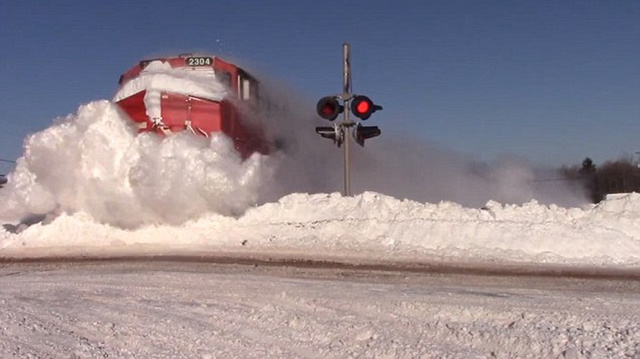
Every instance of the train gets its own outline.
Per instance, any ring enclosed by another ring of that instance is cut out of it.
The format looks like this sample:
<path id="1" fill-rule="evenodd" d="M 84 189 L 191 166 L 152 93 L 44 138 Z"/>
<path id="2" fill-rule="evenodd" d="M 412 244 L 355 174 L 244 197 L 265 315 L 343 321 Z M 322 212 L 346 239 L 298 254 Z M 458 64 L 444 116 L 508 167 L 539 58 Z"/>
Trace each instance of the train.
<path id="1" fill-rule="evenodd" d="M 183 131 L 190 131 L 197 135 L 208 136 L 217 132 L 222 132 L 230 138 L 239 154 L 245 159 L 255 153 L 267 154 L 271 151 L 269 142 L 266 138 L 263 124 L 256 111 L 261 102 L 260 83 L 255 77 L 240 67 L 217 56 L 186 54 L 175 56 L 147 59 L 140 61 L 120 76 L 118 89 L 113 100 L 132 122 L 137 124 L 139 132 L 154 132 L 161 136 L 166 136 Z"/>

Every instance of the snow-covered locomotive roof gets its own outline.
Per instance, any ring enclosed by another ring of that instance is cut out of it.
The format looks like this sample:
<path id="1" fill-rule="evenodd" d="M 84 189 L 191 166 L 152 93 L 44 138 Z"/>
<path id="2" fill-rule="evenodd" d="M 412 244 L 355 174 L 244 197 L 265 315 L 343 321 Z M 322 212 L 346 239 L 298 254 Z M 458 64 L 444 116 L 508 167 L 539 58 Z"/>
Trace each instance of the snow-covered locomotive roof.
<path id="1" fill-rule="evenodd" d="M 120 86 L 113 99 L 116 102 L 145 90 L 149 93 L 165 91 L 219 101 L 228 96 L 230 90 L 220 78 L 214 69 L 215 57 L 209 56 L 184 56 L 147 60 L 142 61 L 120 77 Z"/>

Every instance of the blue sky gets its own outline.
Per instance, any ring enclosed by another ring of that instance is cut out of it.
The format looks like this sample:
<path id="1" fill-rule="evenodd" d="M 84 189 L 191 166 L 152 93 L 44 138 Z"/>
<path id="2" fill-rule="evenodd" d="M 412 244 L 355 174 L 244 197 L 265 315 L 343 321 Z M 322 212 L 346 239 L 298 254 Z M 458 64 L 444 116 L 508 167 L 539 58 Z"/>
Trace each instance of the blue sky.
<path id="1" fill-rule="evenodd" d="M 246 63 L 304 95 L 312 105 L 322 96 L 339 92 L 341 85 L 341 53 L 343 41 L 351 43 L 354 92 L 366 94 L 385 107 L 367 122 L 378 125 L 387 133 L 405 133 L 487 161 L 501 154 L 524 155 L 541 164 L 579 164 L 587 155 L 599 162 L 640 151 L 640 1 L 305 1 L 232 1 L 179 1 L 69 0 L 45 1 L 22 0 L 3 3 L 0 7 L 0 46 L 3 55 L 0 70 L 0 158 L 14 159 L 21 155 L 24 136 L 48 127 L 54 118 L 75 112 L 79 105 L 98 99 L 110 99 L 115 92 L 119 75 L 141 59 L 154 55 L 196 51 L 209 52 Z"/>

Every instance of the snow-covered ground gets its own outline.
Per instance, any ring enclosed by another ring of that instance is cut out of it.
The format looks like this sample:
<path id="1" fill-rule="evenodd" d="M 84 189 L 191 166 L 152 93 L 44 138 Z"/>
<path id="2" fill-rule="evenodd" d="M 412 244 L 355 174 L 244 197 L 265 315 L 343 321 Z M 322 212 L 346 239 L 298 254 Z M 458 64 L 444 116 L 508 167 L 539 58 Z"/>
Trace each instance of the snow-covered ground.
<path id="1" fill-rule="evenodd" d="M 0 269 L 0 355 L 4 358 L 230 358 L 349 358 L 637 358 L 640 354 L 640 282 L 545 278 L 420 275 L 388 272 L 337 271 L 268 267 L 220 266 L 201 263 L 141 262 L 116 262 L 48 265 L 14 265 Z"/>
<path id="2" fill-rule="evenodd" d="M 638 272 L 640 268 L 640 194 L 631 193 L 612 197 L 597 205 L 587 204 L 575 187 L 540 187 L 535 172 L 520 161 L 481 165 L 455 154 L 400 139 L 375 139 L 379 145 L 353 151 L 355 197 L 344 197 L 332 191 L 340 186 L 340 153 L 313 133 L 312 123 L 291 125 L 292 119 L 281 114 L 266 117 L 275 138 L 284 139 L 284 151 L 265 156 L 256 154 L 243 162 L 226 136 L 198 137 L 186 132 L 163 139 L 152 134 L 136 135 L 137 129 L 110 100 L 85 104 L 76 113 L 25 139 L 25 151 L 0 194 L 0 259 L 63 257 L 223 256 L 268 259 L 328 260 L 349 263 L 449 263 L 499 267 L 610 269 L 634 273 L 634 280 L 615 282 L 564 280 L 545 286 L 530 279 L 399 276 L 387 281 L 381 273 L 350 274 L 363 280 L 346 280 L 334 271 L 301 279 L 292 268 L 280 277 L 267 270 L 195 269 L 188 264 L 175 265 L 69 266 L 46 268 L 25 264 L 3 264 L 0 270 L 0 354 L 5 357 L 98 357 L 280 357 L 447 357 L 639 357 L 640 347 Z"/>

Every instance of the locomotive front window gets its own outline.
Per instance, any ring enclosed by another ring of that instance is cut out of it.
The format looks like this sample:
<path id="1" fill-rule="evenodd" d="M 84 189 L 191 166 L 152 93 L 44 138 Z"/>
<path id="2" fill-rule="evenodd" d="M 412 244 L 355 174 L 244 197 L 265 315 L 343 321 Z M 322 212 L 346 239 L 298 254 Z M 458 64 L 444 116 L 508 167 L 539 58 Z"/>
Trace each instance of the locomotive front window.
<path id="1" fill-rule="evenodd" d="M 231 87 L 231 76 L 228 72 L 224 71 L 216 71 L 216 78 L 225 86 L 229 88 Z"/>

